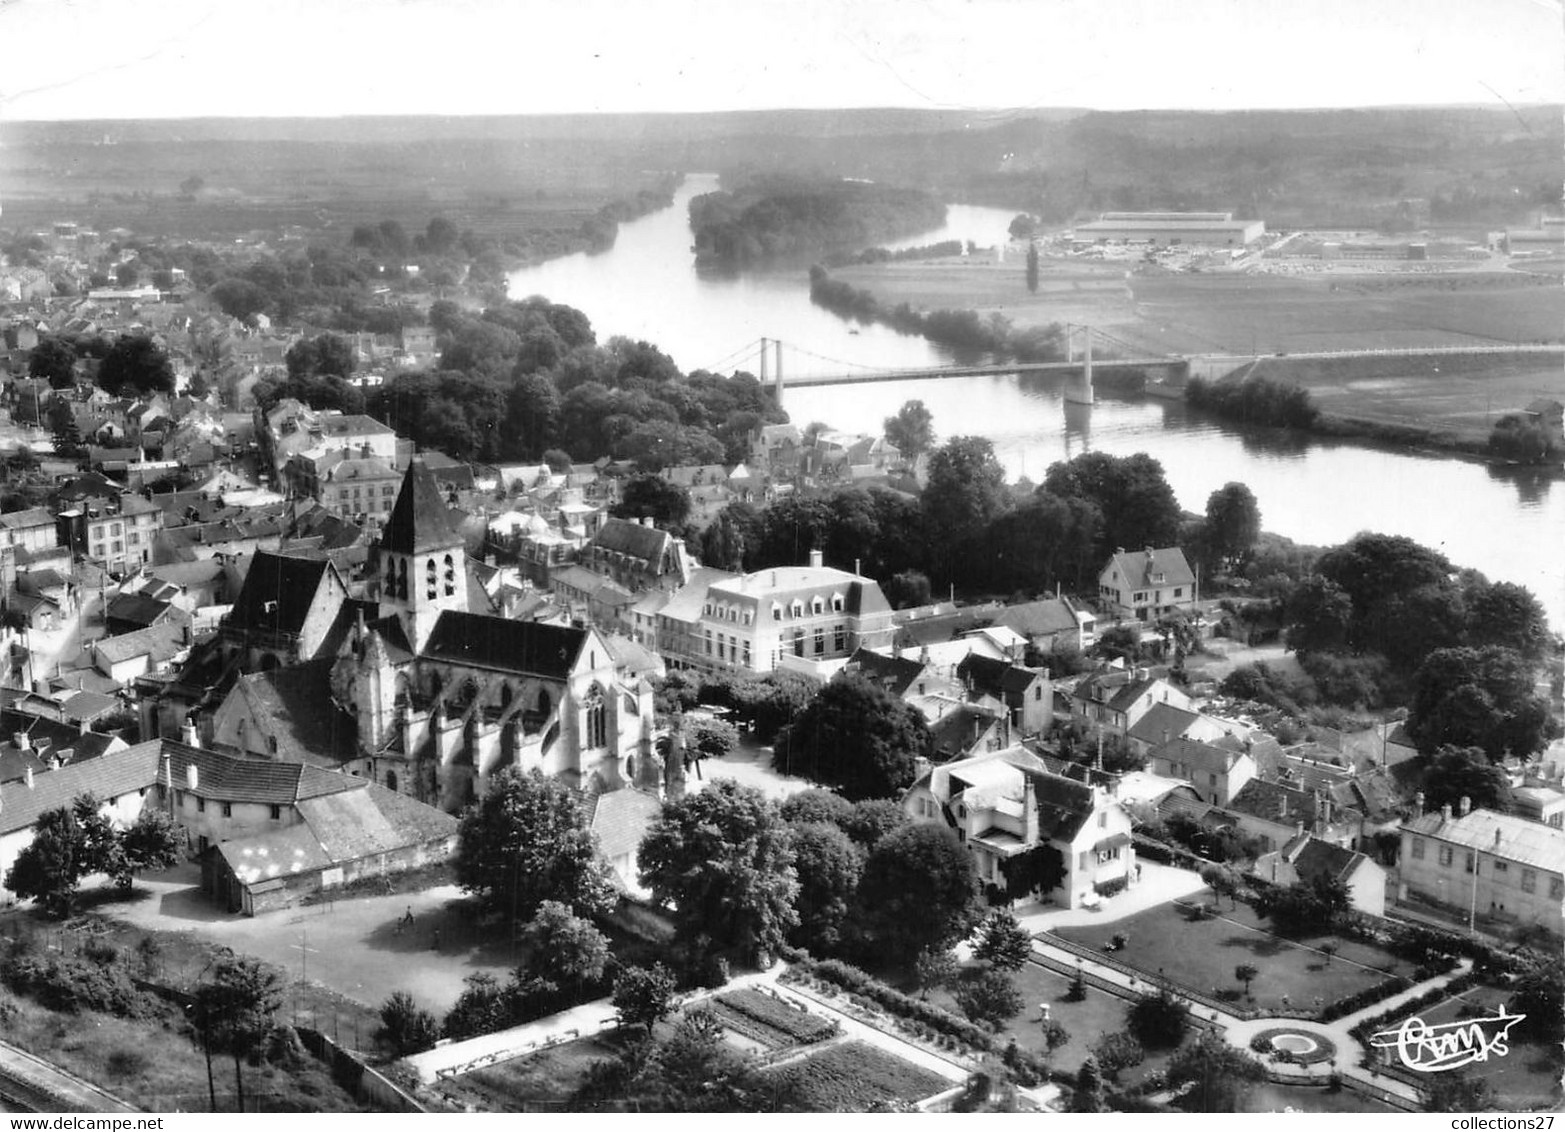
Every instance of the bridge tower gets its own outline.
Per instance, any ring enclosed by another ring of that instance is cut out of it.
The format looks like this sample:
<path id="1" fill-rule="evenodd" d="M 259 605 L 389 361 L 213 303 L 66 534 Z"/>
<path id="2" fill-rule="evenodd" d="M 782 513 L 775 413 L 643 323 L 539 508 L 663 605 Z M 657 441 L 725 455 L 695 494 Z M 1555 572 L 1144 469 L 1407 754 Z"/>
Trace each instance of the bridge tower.
<path id="1" fill-rule="evenodd" d="M 774 397 L 776 405 L 781 409 L 783 402 L 783 389 L 784 385 L 783 364 L 783 343 L 779 340 L 774 340 Z"/>
<path id="2" fill-rule="evenodd" d="M 1092 328 L 1084 325 L 1085 341 L 1082 369 L 1079 374 L 1073 376 L 1068 380 L 1064 392 L 1064 400 L 1069 404 L 1092 405 L 1096 399 L 1092 379 Z"/>

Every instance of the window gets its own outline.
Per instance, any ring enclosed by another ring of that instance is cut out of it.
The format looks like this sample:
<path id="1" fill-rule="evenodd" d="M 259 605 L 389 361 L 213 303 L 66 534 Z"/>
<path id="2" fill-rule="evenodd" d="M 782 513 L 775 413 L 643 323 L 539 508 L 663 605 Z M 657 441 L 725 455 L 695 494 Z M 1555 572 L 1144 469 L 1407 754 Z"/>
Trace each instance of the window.
<path id="1" fill-rule="evenodd" d="M 1106 811 L 1098 813 L 1098 824 L 1100 829 L 1106 829 L 1108 815 Z"/>
<path id="2" fill-rule="evenodd" d="M 844 600 L 842 596 L 838 595 L 834 595 L 832 602 L 832 610 L 835 612 L 842 612 L 844 608 Z"/>
<path id="3" fill-rule="evenodd" d="M 1425 842 L 1423 838 L 1416 837 L 1412 839 L 1411 854 L 1414 859 L 1424 859 L 1425 853 Z"/>
<path id="4" fill-rule="evenodd" d="M 1521 875 L 1521 888 L 1523 892 L 1530 893 L 1535 892 L 1536 888 L 1536 870 L 1524 868 Z"/>
<path id="5" fill-rule="evenodd" d="M 1140 603 L 1146 601 L 1148 595 L 1144 592 L 1139 592 L 1134 594 L 1133 595 L 1133 602 Z"/>
<path id="6" fill-rule="evenodd" d="M 1034 688 L 1034 697 L 1035 701 L 1040 701 L 1043 697 L 1043 689 L 1041 685 Z"/>
<path id="7" fill-rule="evenodd" d="M 444 558 L 444 591 L 446 596 L 453 596 L 456 592 L 456 575 L 454 567 L 454 557 L 448 553 Z"/>
<path id="8" fill-rule="evenodd" d="M 230 818 L 233 816 L 232 811 L 232 804 L 228 802 L 222 802 L 222 816 L 226 818 Z"/>
<path id="9" fill-rule="evenodd" d="M 820 615 L 823 611 L 823 603 L 820 597 L 815 597 L 811 603 L 811 611 L 813 615 Z"/>
<path id="10" fill-rule="evenodd" d="M 708 656 L 713 655 L 713 634 L 711 630 L 705 630 L 705 652 Z"/>
<path id="11" fill-rule="evenodd" d="M 1173 595 L 1174 598 L 1182 598 L 1183 594 L 1183 587 L 1174 588 Z"/>
<path id="12" fill-rule="evenodd" d="M 749 640 L 743 643 L 743 665 L 748 668 L 752 666 L 752 661 L 751 646 Z"/>
<path id="13" fill-rule="evenodd" d="M 197 796 L 197 812 L 205 812 L 206 806 L 204 797 Z"/>
<path id="14" fill-rule="evenodd" d="M 595 748 L 606 746 L 607 742 L 606 715 L 606 706 L 601 688 L 594 684 L 588 695 L 586 701 L 586 747 Z"/>
<path id="15" fill-rule="evenodd" d="M 847 643 L 847 638 L 846 627 L 840 624 L 834 627 L 834 651 L 841 652 L 846 651 Z"/>
<path id="16" fill-rule="evenodd" d="M 1550 879 L 1549 895 L 1551 899 L 1559 899 L 1565 895 L 1565 878 L 1555 876 Z"/>
<path id="17" fill-rule="evenodd" d="M 1208 773 L 1208 785 L 1215 788 L 1217 784 L 1217 775 L 1214 773 Z"/>
<path id="18" fill-rule="evenodd" d="M 1468 873 L 1473 873 L 1475 868 L 1474 854 L 1470 851 L 1465 854 L 1464 867 L 1464 871 Z"/>
<path id="19" fill-rule="evenodd" d="M 1441 867 L 1450 867 L 1452 863 L 1453 855 L 1452 847 L 1448 845 L 1441 845 L 1439 852 L 1439 863 Z"/>
<path id="20" fill-rule="evenodd" d="M 1504 873 L 1508 872 L 1508 863 L 1504 861 L 1496 860 L 1492 864 L 1493 873 Z"/>
<path id="21" fill-rule="evenodd" d="M 115 554 L 119 554 L 123 552 L 123 544 L 121 540 L 114 540 L 112 543 L 112 552 Z"/>
<path id="22" fill-rule="evenodd" d="M 281 806 L 277 804 L 272 804 L 270 807 L 270 816 L 271 820 L 281 820 Z"/>
<path id="23" fill-rule="evenodd" d="M 435 560 L 431 558 L 426 561 L 426 598 L 433 601 L 437 596 L 438 590 L 438 572 Z"/>
<path id="24" fill-rule="evenodd" d="M 773 621 L 779 621 L 782 619 L 782 611 L 781 606 L 773 605 L 772 609 Z"/>
<path id="25" fill-rule="evenodd" d="M 825 650 L 825 632 L 823 628 L 818 627 L 814 632 L 814 654 L 817 656 L 823 655 Z"/>

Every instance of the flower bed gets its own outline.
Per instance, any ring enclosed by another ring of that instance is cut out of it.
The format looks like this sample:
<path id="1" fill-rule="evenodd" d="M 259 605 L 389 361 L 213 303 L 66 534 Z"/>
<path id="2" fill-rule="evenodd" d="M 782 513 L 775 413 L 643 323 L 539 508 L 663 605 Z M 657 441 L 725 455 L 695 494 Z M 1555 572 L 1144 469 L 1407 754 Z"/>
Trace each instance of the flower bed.
<path id="1" fill-rule="evenodd" d="M 1251 1039 L 1251 1049 L 1264 1056 L 1273 1056 L 1275 1060 L 1291 1064 L 1306 1065 L 1329 1061 L 1335 1057 L 1337 1051 L 1333 1042 L 1323 1035 L 1284 1028 L 1275 1028 L 1262 1031 Z M 1290 1050 L 1280 1051 L 1272 1039 L 1301 1034 L 1315 1044 L 1313 1048 L 1302 1052 Z M 1277 1056 L 1281 1052 L 1287 1056 Z"/>
<path id="2" fill-rule="evenodd" d="M 792 1102 L 807 1111 L 836 1112 L 864 1112 L 878 1103 L 898 1101 L 914 1102 L 946 1090 L 952 1084 L 945 1079 L 862 1042 L 850 1042 L 829 1047 L 775 1072 L 775 1081 Z"/>
<path id="3" fill-rule="evenodd" d="M 784 979 L 814 976 L 848 993 L 849 1001 L 864 1000 L 862 1004 L 881 1009 L 905 1021 L 916 1031 L 925 1031 L 985 1051 L 992 1050 L 994 1043 L 992 1035 L 964 1019 L 929 1003 L 904 994 L 881 982 L 860 969 L 837 960 L 801 961 L 792 964 Z"/>
<path id="4" fill-rule="evenodd" d="M 782 1034 L 796 1044 L 809 1044 L 832 1034 L 837 1028 L 833 1022 L 790 1005 L 758 990 L 746 989 L 718 996 L 717 1002 L 729 1010 Z"/>

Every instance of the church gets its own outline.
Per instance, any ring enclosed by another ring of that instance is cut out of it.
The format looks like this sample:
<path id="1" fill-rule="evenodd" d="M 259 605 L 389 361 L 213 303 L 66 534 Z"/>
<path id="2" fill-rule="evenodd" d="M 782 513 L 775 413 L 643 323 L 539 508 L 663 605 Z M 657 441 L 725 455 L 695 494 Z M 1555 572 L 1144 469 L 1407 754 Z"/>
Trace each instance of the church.
<path id="1" fill-rule="evenodd" d="M 298 601 L 301 631 L 313 622 L 334 625 L 318 639 L 334 648 L 301 651 L 291 662 L 319 668 L 322 679 L 283 681 L 286 672 L 266 669 L 241 677 L 213 717 L 214 746 L 279 758 L 280 740 L 292 738 L 306 761 L 332 763 L 453 813 L 484 793 L 492 776 L 507 765 L 539 770 L 586 791 L 613 791 L 655 774 L 653 691 L 648 682 L 618 669 L 613 653 L 594 628 L 515 621 L 472 611 L 465 548 L 430 471 L 417 458 L 410 463 L 370 561 L 368 600 L 350 598 L 345 587 L 321 583 L 310 602 Z M 276 603 L 277 565 L 260 553 L 245 582 L 270 587 L 267 595 L 240 593 L 235 610 L 250 608 L 252 597 Z M 291 699 L 283 712 L 259 690 L 286 688 Z"/>

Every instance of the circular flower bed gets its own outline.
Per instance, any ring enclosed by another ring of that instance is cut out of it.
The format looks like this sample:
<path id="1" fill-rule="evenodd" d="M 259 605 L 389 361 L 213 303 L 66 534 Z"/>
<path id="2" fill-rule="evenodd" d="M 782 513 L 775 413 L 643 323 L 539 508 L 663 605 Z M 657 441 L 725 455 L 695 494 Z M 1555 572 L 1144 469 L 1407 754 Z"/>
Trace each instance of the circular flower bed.
<path id="1" fill-rule="evenodd" d="M 1251 1047 L 1259 1052 L 1271 1050 L 1279 1055 L 1281 1060 L 1294 1064 L 1307 1065 L 1328 1061 L 1335 1057 L 1337 1051 L 1333 1042 L 1327 1037 L 1294 1029 L 1277 1028 L 1260 1032 L 1252 1039 Z"/>

